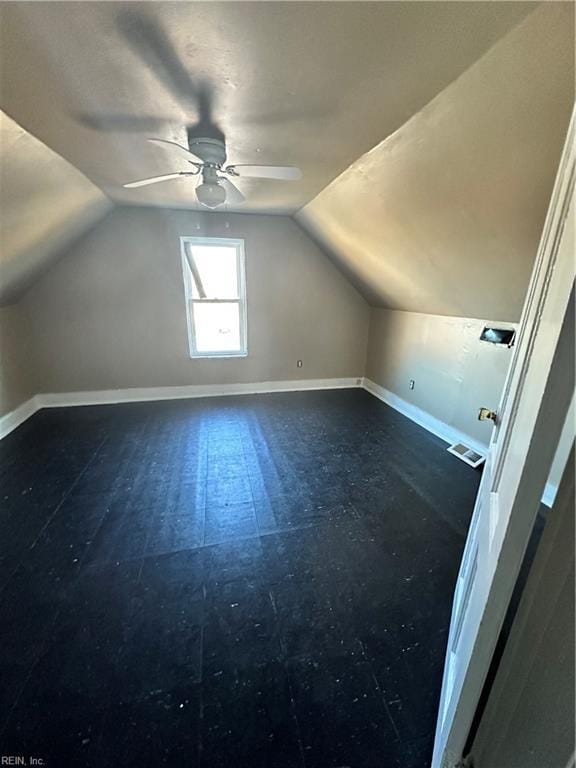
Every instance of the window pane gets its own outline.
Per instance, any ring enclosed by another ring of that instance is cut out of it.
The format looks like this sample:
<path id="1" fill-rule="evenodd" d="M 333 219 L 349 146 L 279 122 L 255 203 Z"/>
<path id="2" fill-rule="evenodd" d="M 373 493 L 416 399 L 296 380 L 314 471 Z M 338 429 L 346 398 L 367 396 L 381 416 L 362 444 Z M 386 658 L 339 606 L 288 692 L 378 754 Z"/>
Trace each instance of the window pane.
<path id="1" fill-rule="evenodd" d="M 198 245 L 188 244 L 187 251 L 192 260 L 191 269 L 192 296 L 196 298 L 223 299 L 238 298 L 237 259 L 237 250 L 235 246 L 208 245 Z"/>
<path id="2" fill-rule="evenodd" d="M 241 352 L 240 325 L 239 304 L 192 303 L 193 319 L 194 323 L 197 352 Z"/>

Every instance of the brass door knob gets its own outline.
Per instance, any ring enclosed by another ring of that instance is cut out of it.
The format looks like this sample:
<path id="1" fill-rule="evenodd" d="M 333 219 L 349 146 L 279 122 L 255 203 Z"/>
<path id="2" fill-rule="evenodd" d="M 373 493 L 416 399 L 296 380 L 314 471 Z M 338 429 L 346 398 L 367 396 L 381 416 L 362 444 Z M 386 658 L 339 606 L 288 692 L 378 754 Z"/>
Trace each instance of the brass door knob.
<path id="1" fill-rule="evenodd" d="M 478 415 L 478 420 L 483 421 L 487 420 L 491 420 L 496 424 L 497 418 L 497 414 L 496 412 L 484 407 L 480 407 Z"/>

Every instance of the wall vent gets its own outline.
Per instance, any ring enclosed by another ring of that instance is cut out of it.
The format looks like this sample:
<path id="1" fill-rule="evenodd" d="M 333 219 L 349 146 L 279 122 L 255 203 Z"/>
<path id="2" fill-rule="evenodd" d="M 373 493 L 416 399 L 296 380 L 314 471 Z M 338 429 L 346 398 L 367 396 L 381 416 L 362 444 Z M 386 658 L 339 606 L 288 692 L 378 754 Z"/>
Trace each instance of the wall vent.
<path id="1" fill-rule="evenodd" d="M 477 467 L 485 461 L 485 457 L 481 454 L 463 443 L 455 443 L 446 450 L 473 467 Z"/>

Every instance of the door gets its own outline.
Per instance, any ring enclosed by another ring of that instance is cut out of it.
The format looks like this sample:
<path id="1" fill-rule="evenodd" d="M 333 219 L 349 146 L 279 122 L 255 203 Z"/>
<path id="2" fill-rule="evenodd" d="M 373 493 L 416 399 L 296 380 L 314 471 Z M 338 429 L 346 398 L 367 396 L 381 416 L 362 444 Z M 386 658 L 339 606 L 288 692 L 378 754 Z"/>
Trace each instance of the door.
<path id="1" fill-rule="evenodd" d="M 539 505 L 574 388 L 574 291 L 575 269 L 574 216 L 574 141 L 575 117 L 573 113 L 536 261 L 521 318 L 516 346 L 499 408 L 455 590 L 432 764 L 432 768 L 453 768 L 459 764 L 471 723 Z"/>

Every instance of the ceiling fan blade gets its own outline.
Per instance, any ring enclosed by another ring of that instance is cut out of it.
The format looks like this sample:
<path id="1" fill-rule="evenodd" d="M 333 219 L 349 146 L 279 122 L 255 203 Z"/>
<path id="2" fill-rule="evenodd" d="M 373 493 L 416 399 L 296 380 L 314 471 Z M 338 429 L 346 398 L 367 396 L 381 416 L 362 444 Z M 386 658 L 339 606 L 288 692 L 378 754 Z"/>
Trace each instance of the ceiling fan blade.
<path id="1" fill-rule="evenodd" d="M 245 201 L 245 197 L 239 189 L 235 186 L 231 180 L 225 177 L 219 177 L 219 180 L 226 192 L 226 203 L 237 205 L 242 203 Z"/>
<path id="2" fill-rule="evenodd" d="M 158 21 L 138 10 L 132 9 L 120 12 L 116 19 L 117 28 L 132 50 L 150 70 L 156 77 L 178 100 L 181 105 L 188 111 L 192 110 L 196 107 L 197 87 L 183 63 L 170 38 Z"/>
<path id="3" fill-rule="evenodd" d="M 161 182 L 175 179 L 183 176 L 196 175 L 195 173 L 179 172 L 168 174 L 130 182 L 123 185 L 124 188 L 137 188 Z"/>
<path id="4" fill-rule="evenodd" d="M 188 160 L 192 158 L 202 164 L 202 160 L 199 158 L 187 148 L 175 142 L 158 138 L 148 138 L 147 141 L 154 143 L 158 143 L 172 146 L 178 148 L 180 151 L 185 153 Z"/>
<path id="5" fill-rule="evenodd" d="M 231 170 L 233 176 L 235 172 L 240 177 L 265 178 L 283 180 L 298 180 L 302 178 L 302 173 L 300 169 L 292 166 L 279 166 L 257 165 L 234 165 L 230 166 L 225 170 Z"/>

